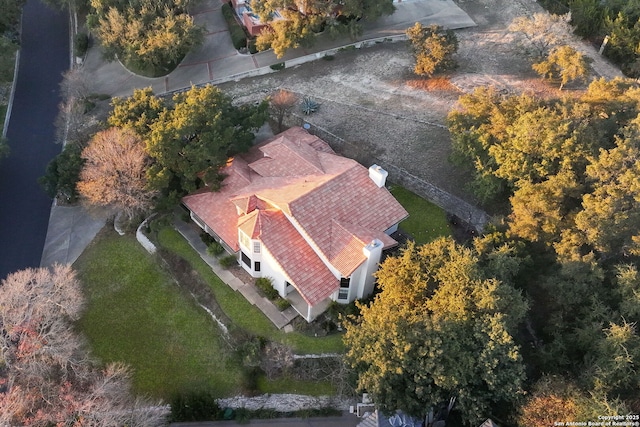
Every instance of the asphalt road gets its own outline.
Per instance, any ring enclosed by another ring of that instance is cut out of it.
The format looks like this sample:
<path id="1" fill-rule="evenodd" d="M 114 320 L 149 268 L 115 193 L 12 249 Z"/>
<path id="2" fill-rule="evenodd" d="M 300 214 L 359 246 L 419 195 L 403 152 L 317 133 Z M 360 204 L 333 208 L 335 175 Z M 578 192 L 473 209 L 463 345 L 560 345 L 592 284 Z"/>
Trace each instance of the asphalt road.
<path id="1" fill-rule="evenodd" d="M 44 193 L 37 182 L 38 178 L 43 175 L 47 164 L 61 150 L 61 146 L 54 143 L 54 121 L 60 101 L 58 88 L 62 73 L 69 68 L 69 41 L 68 12 L 50 9 L 36 0 L 29 0 L 24 7 L 20 61 L 16 90 L 7 136 L 11 150 L 10 156 L 0 161 L 0 280 L 13 272 L 29 267 L 39 267 L 46 235 L 52 200 Z"/>

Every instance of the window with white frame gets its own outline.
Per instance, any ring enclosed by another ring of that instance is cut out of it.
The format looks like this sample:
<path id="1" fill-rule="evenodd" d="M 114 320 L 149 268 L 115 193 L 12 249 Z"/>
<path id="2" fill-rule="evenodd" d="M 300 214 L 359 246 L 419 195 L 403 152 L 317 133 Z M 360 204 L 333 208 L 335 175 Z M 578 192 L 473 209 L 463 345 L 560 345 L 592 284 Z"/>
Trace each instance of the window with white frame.
<path id="1" fill-rule="evenodd" d="M 254 241 L 253 244 L 253 252 L 256 253 L 260 253 L 261 251 L 261 243 L 258 241 Z"/>
<path id="2" fill-rule="evenodd" d="M 246 248 L 250 248 L 250 240 L 248 236 L 241 231 L 240 230 L 239 235 L 240 244 Z"/>
<path id="3" fill-rule="evenodd" d="M 350 278 L 341 278 L 340 282 L 340 286 L 338 295 L 338 299 L 343 300 L 344 300 L 348 299 L 349 293 L 350 282 Z"/>

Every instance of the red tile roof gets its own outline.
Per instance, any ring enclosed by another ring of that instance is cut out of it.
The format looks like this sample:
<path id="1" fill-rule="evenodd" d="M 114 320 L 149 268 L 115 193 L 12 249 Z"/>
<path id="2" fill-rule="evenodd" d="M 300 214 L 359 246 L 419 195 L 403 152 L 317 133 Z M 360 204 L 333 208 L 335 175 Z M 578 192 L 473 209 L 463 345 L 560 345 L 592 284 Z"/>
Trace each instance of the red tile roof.
<path id="1" fill-rule="evenodd" d="M 273 255 L 306 301 L 314 301 L 317 295 L 330 296 L 329 287 L 337 288 L 335 276 L 331 286 L 325 285 L 328 270 L 321 259 L 326 260 L 346 278 L 366 259 L 361 249 L 375 238 L 380 239 L 387 248 L 397 243 L 383 232 L 407 217 L 407 213 L 386 188 L 379 188 L 369 177 L 367 169 L 353 160 L 336 155 L 325 142 L 300 128 L 292 128 L 253 148 L 248 153 L 233 159 L 222 171 L 226 176 L 220 192 L 204 192 L 187 196 L 183 200 L 184 204 L 201 219 L 232 248 L 239 250 L 237 231 L 239 226 L 248 236 L 258 236 L 268 248 L 267 241 L 274 250 Z M 269 212 L 270 234 L 264 228 L 262 211 Z M 312 261 L 311 251 L 317 259 Z M 315 275 L 323 279 L 311 279 Z"/>
<path id="2" fill-rule="evenodd" d="M 310 305 L 314 305 L 328 297 L 339 288 L 339 281 L 331 272 L 282 212 L 274 209 L 260 211 L 259 215 L 261 228 L 260 239 L 264 247 L 274 258 L 286 275 L 290 283 L 295 287 L 306 302 Z"/>

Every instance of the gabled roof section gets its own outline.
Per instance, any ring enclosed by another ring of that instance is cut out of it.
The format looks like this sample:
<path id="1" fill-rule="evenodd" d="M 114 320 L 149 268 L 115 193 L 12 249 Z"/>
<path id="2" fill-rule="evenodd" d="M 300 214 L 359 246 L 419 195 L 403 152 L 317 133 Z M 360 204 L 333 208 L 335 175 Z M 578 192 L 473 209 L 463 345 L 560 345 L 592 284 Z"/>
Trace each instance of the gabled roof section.
<path id="1" fill-rule="evenodd" d="M 226 176 L 220 191 L 194 194 L 183 198 L 184 204 L 230 247 L 239 251 L 238 228 L 252 238 L 261 239 L 307 302 L 316 302 L 336 291 L 336 279 L 330 271 L 337 272 L 348 278 L 365 259 L 363 248 L 373 240 L 379 238 L 387 248 L 397 243 L 383 232 L 406 218 L 408 214 L 386 188 L 377 186 L 370 177 L 367 169 L 355 161 L 335 154 L 327 143 L 300 128 L 291 128 L 230 161 L 221 172 Z M 265 228 L 267 218 L 270 224 Z"/>
<path id="2" fill-rule="evenodd" d="M 368 244 L 373 236 L 380 238 L 382 233 L 408 216 L 406 211 L 385 188 L 380 188 L 369 178 L 367 170 L 353 160 L 352 167 L 289 203 L 290 215 L 310 237 L 328 259 L 336 256 L 337 251 L 344 239 L 344 235 L 338 232 L 335 236 L 331 233 L 335 221 L 339 224 L 357 224 L 344 229 L 353 234 L 353 238 L 358 238 Z M 345 263 L 350 265 L 357 262 L 355 252 L 349 251 L 354 257 Z M 394 244 L 386 238 L 383 242 L 385 246 Z"/>
<path id="3" fill-rule="evenodd" d="M 334 219 L 331 225 L 330 248 L 328 255 L 329 260 L 334 267 L 340 272 L 343 277 L 349 277 L 366 259 L 362 248 L 377 239 L 382 241 L 385 249 L 398 244 L 395 240 L 383 232 L 367 229 L 359 225 L 346 222 L 342 223 Z"/>
<path id="4" fill-rule="evenodd" d="M 252 194 L 248 196 L 246 195 L 240 195 L 230 200 L 243 214 L 245 214 L 252 212 L 256 209 L 265 209 L 269 207 L 268 203 Z"/>
<path id="5" fill-rule="evenodd" d="M 339 288 L 339 282 L 281 211 L 273 210 L 265 210 L 258 214 L 261 230 L 260 239 L 265 248 L 273 257 L 290 280 L 291 284 L 295 287 L 303 298 L 308 304 L 313 305 L 327 298 Z"/>
<path id="6" fill-rule="evenodd" d="M 265 154 L 263 158 L 253 162 L 248 166 L 262 177 L 275 176 L 303 176 L 317 174 L 322 174 L 325 172 L 318 157 L 318 151 L 304 142 L 299 140 L 292 139 L 288 136 L 283 136 L 259 149 Z"/>
<path id="7" fill-rule="evenodd" d="M 261 233 L 261 210 L 255 210 L 247 215 L 241 216 L 238 220 L 238 229 L 241 231 L 251 239 L 255 239 L 259 237 Z"/>

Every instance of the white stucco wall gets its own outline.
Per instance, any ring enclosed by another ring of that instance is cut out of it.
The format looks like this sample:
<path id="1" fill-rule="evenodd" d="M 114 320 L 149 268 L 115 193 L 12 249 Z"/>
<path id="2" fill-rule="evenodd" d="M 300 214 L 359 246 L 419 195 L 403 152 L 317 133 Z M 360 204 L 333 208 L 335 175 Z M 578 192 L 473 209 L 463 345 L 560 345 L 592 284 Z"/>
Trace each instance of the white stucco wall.
<path id="1" fill-rule="evenodd" d="M 287 279 L 284 273 L 268 250 L 262 245 L 261 258 L 261 277 L 268 277 L 272 279 L 273 287 L 277 290 L 281 297 L 285 298 L 286 296 L 285 282 Z"/>
<path id="2" fill-rule="evenodd" d="M 382 254 L 383 244 L 380 240 L 376 239 L 364 248 L 363 247 L 363 252 L 367 257 L 367 261 L 361 266 L 363 275 L 361 283 L 358 290 L 357 298 L 359 299 L 367 297 L 373 292 L 375 281 L 373 274 L 377 271 Z"/>
<path id="3" fill-rule="evenodd" d="M 399 223 L 398 223 L 386 230 L 385 229 L 385 234 L 390 235 L 394 233 L 398 230 Z"/>

